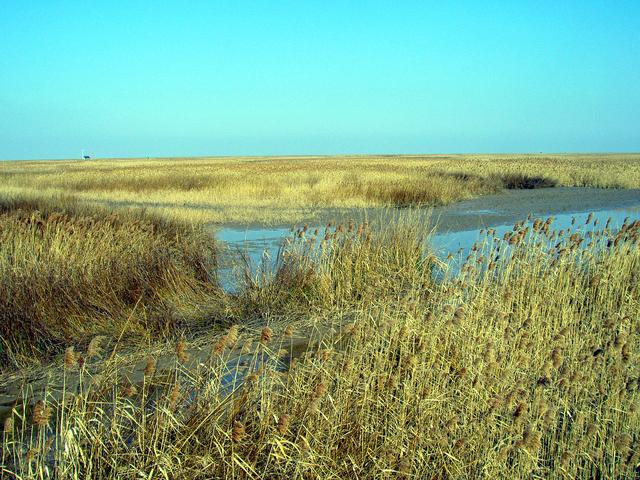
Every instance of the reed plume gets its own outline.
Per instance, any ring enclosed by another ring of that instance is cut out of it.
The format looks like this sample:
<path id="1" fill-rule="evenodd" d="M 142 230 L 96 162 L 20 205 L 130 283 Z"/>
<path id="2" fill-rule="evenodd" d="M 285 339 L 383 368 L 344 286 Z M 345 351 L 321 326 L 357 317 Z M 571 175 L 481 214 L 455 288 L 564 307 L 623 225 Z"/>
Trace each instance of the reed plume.
<path id="1" fill-rule="evenodd" d="M 232 432 L 231 436 L 232 440 L 234 443 L 238 443 L 242 441 L 245 437 L 246 435 L 246 430 L 244 424 L 239 421 L 234 421 L 233 424 Z"/>
<path id="2" fill-rule="evenodd" d="M 273 336 L 273 332 L 271 328 L 267 326 L 266 326 L 261 330 L 260 342 L 265 345 L 271 341 Z"/>
<path id="3" fill-rule="evenodd" d="M 283 333 L 284 337 L 289 338 L 293 336 L 295 331 L 295 326 L 291 324 L 288 324 Z"/>
<path id="4" fill-rule="evenodd" d="M 157 366 L 156 360 L 152 356 L 148 356 L 146 360 L 146 362 L 144 370 L 144 375 L 147 379 L 151 377 L 155 374 L 156 370 L 156 364 Z"/>
<path id="5" fill-rule="evenodd" d="M 236 344 L 238 340 L 239 334 L 239 325 L 235 324 L 230 327 L 226 335 L 226 338 L 228 346 L 230 347 Z"/>
<path id="6" fill-rule="evenodd" d="M 44 401 L 40 399 L 35 405 L 33 409 L 32 415 L 32 419 L 33 423 L 39 427 L 43 428 L 47 426 L 49 422 L 50 418 L 52 414 L 52 408 L 46 405 Z"/>
<path id="7" fill-rule="evenodd" d="M 77 362 L 77 357 L 73 346 L 69 346 L 65 351 L 64 358 L 64 365 L 66 369 L 71 369 L 77 365 L 78 361 Z"/>
<path id="8" fill-rule="evenodd" d="M 279 435 L 284 436 L 286 435 L 289 429 L 289 427 L 291 419 L 290 415 L 286 414 L 281 414 L 278 420 L 277 429 Z"/>
<path id="9" fill-rule="evenodd" d="M 5 419 L 3 423 L 3 431 L 6 439 L 7 438 L 14 433 L 14 429 L 15 424 L 14 420 L 13 415 L 11 412 Z"/>
<path id="10" fill-rule="evenodd" d="M 187 352 L 187 345 L 185 341 L 184 340 L 180 340 L 176 345 L 176 349 L 175 350 L 176 356 L 179 362 L 184 363 L 185 363 L 189 360 L 189 356 Z"/>
<path id="11" fill-rule="evenodd" d="M 99 356 L 101 353 L 101 344 L 105 337 L 103 336 L 95 336 L 90 342 L 88 346 L 86 355 L 87 359 L 90 359 Z"/>

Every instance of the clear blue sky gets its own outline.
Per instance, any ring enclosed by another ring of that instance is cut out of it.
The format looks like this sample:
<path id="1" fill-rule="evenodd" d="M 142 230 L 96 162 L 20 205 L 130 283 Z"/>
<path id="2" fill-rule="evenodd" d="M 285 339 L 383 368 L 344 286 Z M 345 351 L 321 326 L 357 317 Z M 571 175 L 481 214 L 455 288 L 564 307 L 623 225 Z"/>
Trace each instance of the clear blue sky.
<path id="1" fill-rule="evenodd" d="M 0 3 L 0 159 L 77 157 L 82 149 L 98 156 L 140 156 L 405 152 L 640 151 L 640 0 L 629 1 L 435 2 L 421 1 L 187 1 L 122 2 L 6 1 Z"/>

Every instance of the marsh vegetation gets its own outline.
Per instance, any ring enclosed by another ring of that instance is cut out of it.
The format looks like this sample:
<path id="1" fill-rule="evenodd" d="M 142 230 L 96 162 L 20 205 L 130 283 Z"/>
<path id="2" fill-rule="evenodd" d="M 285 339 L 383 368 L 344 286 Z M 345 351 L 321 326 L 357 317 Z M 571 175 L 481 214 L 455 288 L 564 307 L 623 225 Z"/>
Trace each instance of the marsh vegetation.
<path id="1" fill-rule="evenodd" d="M 126 335 L 126 339 L 142 340 L 146 337 L 172 331 L 187 318 L 214 316 L 211 299 L 217 296 L 217 248 L 214 240 L 198 227 L 135 211 L 109 211 L 102 208 L 84 206 L 73 200 L 63 199 L 12 198 L 0 200 L 0 329 L 2 339 L 0 358 L 3 367 L 22 365 L 32 359 L 61 351 L 70 342 L 86 342 L 93 335 Z"/>
<path id="2" fill-rule="evenodd" d="M 104 204 L 129 203 L 124 185 L 110 191 L 106 186 L 140 167 L 142 178 L 151 178 L 154 161 L 114 162 L 79 164 L 27 164 L 33 183 L 13 164 L 5 171 L 4 198 L 0 204 L 0 305 L 2 349 L 2 404 L 1 475 L 7 478 L 532 478 L 636 478 L 640 473 L 640 220 L 631 217 L 618 226 L 590 217 L 568 228 L 556 229 L 553 217 L 524 218 L 504 235 L 489 227 L 465 257 L 437 257 L 429 247 L 430 227 L 421 216 L 402 210 L 383 219 L 300 228 L 292 232 L 272 263 L 261 269 L 241 265 L 239 288 L 230 293 L 219 286 L 220 246 L 186 210 L 107 209 Z M 455 194 L 437 197 L 441 202 L 500 188 L 538 187 L 539 165 L 494 159 L 482 161 L 471 179 L 455 175 Z M 237 201 L 236 219 L 253 219 L 253 198 L 242 186 L 265 181 L 276 162 L 253 159 L 224 168 L 212 160 L 197 165 L 212 169 L 206 181 L 233 168 L 262 171 L 266 177 L 245 174 L 237 192 L 228 187 L 172 188 L 163 183 L 165 202 L 178 204 L 190 195 Z M 599 177 L 592 157 L 571 158 L 544 173 L 545 183 L 638 186 L 638 162 L 635 156 L 617 156 Z M 289 217 L 307 206 L 307 196 L 292 196 L 292 209 L 276 210 L 285 197 L 273 197 L 272 219 Z M 287 160 L 290 171 L 271 177 L 304 191 L 307 173 L 294 173 L 298 160 Z M 351 195 L 334 193 L 326 202 L 365 202 L 360 186 Z M 463 172 L 465 159 L 438 159 L 440 170 Z M 406 169 L 435 168 L 435 160 L 403 158 Z M 153 189 L 144 190 L 141 178 L 135 201 L 155 203 Z M 383 195 L 367 202 L 404 204 Z M 376 176 L 364 168 L 362 178 L 368 183 Z M 315 159 L 305 169 L 335 160 Z M 362 168 L 376 159 L 356 159 Z M 184 165 L 176 163 L 173 179 Z"/>
<path id="3" fill-rule="evenodd" d="M 133 206 L 155 211 L 160 214 L 199 222 L 232 223 L 292 223 L 314 216 L 324 209 L 419 205 L 441 205 L 507 189 L 547 187 L 557 185 L 614 188 L 640 188 L 640 156 L 635 154 L 614 154 L 610 155 L 466 155 L 243 158 L 227 158 L 14 162 L 0 165 L 0 194 L 33 193 L 40 195 L 71 195 L 84 201 L 110 207 Z"/>
<path id="4" fill-rule="evenodd" d="M 320 232 L 312 243 L 310 231 L 298 230 L 283 251 L 275 273 L 254 278 L 237 299 L 256 322 L 234 325 L 213 336 L 205 360 L 191 361 L 184 339 L 170 349 L 174 360 L 162 370 L 156 369 L 156 358 L 149 356 L 141 382 L 131 382 L 126 366 L 101 352 L 92 341 L 87 347 L 70 348 L 52 367 L 83 381 L 76 391 L 26 393 L 4 422 L 3 455 L 4 473 L 15 472 L 24 477 L 94 478 L 138 476 L 143 473 L 170 478 L 217 478 L 474 477 L 633 477 L 638 460 L 640 353 L 638 346 L 640 222 L 629 221 L 615 233 L 606 226 L 586 238 L 580 234 L 554 231 L 552 218 L 519 223 L 510 234 L 498 239 L 490 229 L 458 274 L 435 283 L 431 272 L 448 267 L 424 251 L 422 228 L 406 218 L 384 228 L 366 225 L 339 225 Z M 312 329 L 316 338 L 301 356 L 292 356 L 288 340 Z M 234 389 L 229 389 L 228 364 L 241 353 L 256 360 L 236 362 Z"/>

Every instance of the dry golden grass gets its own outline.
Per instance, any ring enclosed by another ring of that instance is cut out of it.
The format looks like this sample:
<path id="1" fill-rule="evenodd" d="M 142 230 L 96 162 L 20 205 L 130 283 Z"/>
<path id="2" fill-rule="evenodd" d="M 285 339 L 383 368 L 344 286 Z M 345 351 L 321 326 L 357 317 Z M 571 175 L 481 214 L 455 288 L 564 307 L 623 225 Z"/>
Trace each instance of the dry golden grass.
<path id="1" fill-rule="evenodd" d="M 431 269 L 444 267 L 423 251 L 423 227 L 399 221 L 383 230 L 343 226 L 309 244 L 309 232 L 299 233 L 283 253 L 274 274 L 261 276 L 246 286 L 247 302 L 258 310 L 269 309 L 269 325 L 233 327 L 217 337 L 207 361 L 181 359 L 188 347 L 183 342 L 166 354 L 174 356 L 170 367 L 158 370 L 152 358 L 140 382 L 131 382 L 124 367 L 108 362 L 59 367 L 67 376 L 79 374 L 84 386 L 75 394 L 29 393 L 4 422 L 2 473 L 27 478 L 320 478 L 633 478 L 637 476 L 640 447 L 640 278 L 640 222 L 627 222 L 619 233 L 605 229 L 587 237 L 554 232 L 551 219 L 519 224 L 505 239 L 497 239 L 491 230 L 466 261 L 459 274 L 446 274 L 442 282 L 432 282 Z M 303 355 L 291 359 L 291 339 L 300 324 L 287 322 L 290 314 L 304 309 L 321 338 Z M 247 356 L 237 361 L 239 350 Z"/>
<path id="2" fill-rule="evenodd" d="M 407 205 L 441 205 L 508 188 L 531 188 L 556 185 L 631 188 L 640 188 L 640 154 L 613 154 L 609 155 L 468 155 L 311 157 L 261 158 L 206 158 L 123 160 L 0 162 L 0 194 L 33 193 L 44 195 L 72 195 L 82 200 L 112 207 L 125 206 L 143 207 L 167 216 L 175 216 L 199 222 L 228 223 L 232 222 L 291 223 L 312 216 L 323 208 L 352 208 Z"/>
<path id="3" fill-rule="evenodd" d="M 626 188 L 640 187 L 640 155 L 527 156 L 473 156 L 143 160 L 74 162 L 14 162 L 0 165 L 0 309 L 3 363 L 17 366 L 46 352 L 59 354 L 41 377 L 64 380 L 21 385 L 20 399 L 2 422 L 0 477 L 23 478 L 633 478 L 638 475 L 640 444 L 640 222 L 627 222 L 619 233 L 606 228 L 588 237 L 553 230 L 552 219 L 520 223 L 501 240 L 490 231 L 457 272 L 445 272 L 448 266 L 423 249 L 428 232 L 422 220 L 400 217 L 387 224 L 337 225 L 318 231 L 300 228 L 278 254 L 275 267 L 247 277 L 237 293 L 225 293 L 216 286 L 217 250 L 213 239 L 184 219 L 199 222 L 289 222 L 323 208 L 440 204 L 510 188 L 574 185 Z M 145 358 L 130 346 L 155 337 L 171 338 L 171 346 L 148 357 L 137 370 L 123 357 Z M 205 352 L 191 349 L 187 330 L 196 324 L 214 332 Z M 433 280 L 437 269 L 444 269 L 443 280 Z M 237 324 L 220 332 L 222 323 Z"/>
<path id="4" fill-rule="evenodd" d="M 16 197 L 0 199 L 0 362 L 2 366 L 23 364 L 36 357 L 59 352 L 68 343 L 86 342 L 92 335 L 103 334 L 128 340 L 170 332 L 191 317 L 203 315 L 203 309 L 212 309 L 216 302 L 217 250 L 214 239 L 197 227 L 135 211 L 120 210 L 117 214 L 101 208 L 83 206 L 71 200 Z"/>

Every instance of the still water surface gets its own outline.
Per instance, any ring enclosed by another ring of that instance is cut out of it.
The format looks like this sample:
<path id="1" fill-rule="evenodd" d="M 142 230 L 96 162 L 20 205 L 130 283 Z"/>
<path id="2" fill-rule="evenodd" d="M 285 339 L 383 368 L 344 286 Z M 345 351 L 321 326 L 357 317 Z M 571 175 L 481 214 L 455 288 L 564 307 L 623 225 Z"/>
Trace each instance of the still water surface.
<path id="1" fill-rule="evenodd" d="M 615 230 L 621 226 L 626 219 L 635 220 L 640 218 L 640 193 L 636 191 L 622 191 L 616 196 L 615 192 L 592 189 L 546 189 L 533 192 L 511 192 L 507 194 L 480 198 L 426 212 L 435 228 L 434 233 L 429 240 L 430 249 L 443 259 L 450 253 L 465 257 L 487 228 L 495 229 L 497 237 L 502 237 L 506 232 L 511 231 L 516 221 L 526 220 L 529 215 L 543 219 L 550 215 L 554 216 L 553 229 L 585 233 L 602 229 L 610 218 L 610 229 Z M 216 233 L 217 239 L 225 243 L 231 250 L 242 251 L 251 259 L 251 264 L 255 268 L 265 259 L 273 261 L 283 240 L 292 235 L 292 229 L 283 227 L 266 228 L 262 227 L 240 228 L 220 228 Z M 233 274 L 229 269 L 222 272 L 222 284 L 227 288 L 232 288 Z M 310 231 L 318 227 L 323 232 L 325 224 L 309 224 Z M 550 206 L 548 199 L 563 201 L 563 195 L 566 202 Z M 586 224 L 586 219 L 591 212 L 595 221 Z"/>

